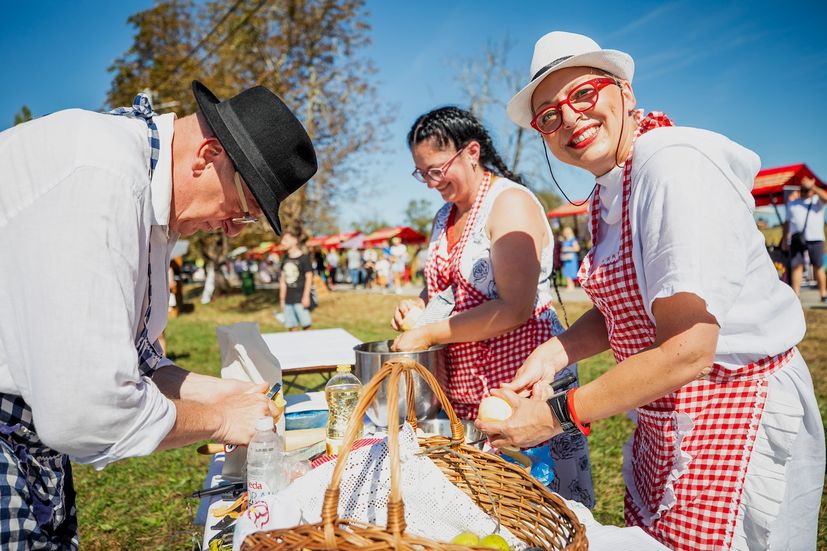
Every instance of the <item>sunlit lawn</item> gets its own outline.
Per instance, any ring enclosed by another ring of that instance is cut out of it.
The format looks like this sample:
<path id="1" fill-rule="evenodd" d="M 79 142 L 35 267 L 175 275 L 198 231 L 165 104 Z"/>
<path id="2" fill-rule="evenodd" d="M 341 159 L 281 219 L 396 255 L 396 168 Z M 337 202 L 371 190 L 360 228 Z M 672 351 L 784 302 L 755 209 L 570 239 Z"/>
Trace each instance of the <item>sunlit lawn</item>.
<path id="1" fill-rule="evenodd" d="M 200 541 L 202 527 L 192 525 L 197 502 L 186 497 L 202 484 L 209 458 L 197 454 L 194 445 L 178 450 L 159 453 L 153 456 L 122 461 L 98 473 L 85 466 L 75 466 L 82 549 L 191 549 L 193 537 Z M 215 333 L 215 326 L 243 321 L 257 321 L 264 332 L 285 330 L 274 319 L 275 291 L 261 291 L 249 298 L 238 295 L 223 297 L 204 307 L 190 296 L 188 301 L 197 303 L 193 312 L 171 320 L 167 333 L 168 348 L 180 365 L 194 371 L 216 375 L 220 370 L 220 355 Z M 601 523 L 622 524 L 623 483 L 620 473 L 622 446 L 633 426 L 624 416 L 594 423 L 590 444 L 597 503 L 595 515 Z M 364 341 L 393 337 L 388 321 L 399 297 L 387 295 L 361 294 L 343 292 L 320 297 L 320 307 L 314 313 L 314 328 L 342 327 Z M 812 370 L 823 418 L 827 415 L 827 310 L 808 310 L 808 335 L 800 347 Z M 606 353 L 581 364 L 581 377 L 584 382 L 595 378 L 614 363 Z M 587 304 L 567 304 L 569 319 L 573 320 L 585 311 Z M 822 520 L 819 525 L 819 548 L 827 548 L 827 531 Z M 300 381 L 305 385 L 317 383 L 318 379 Z M 822 499 L 822 517 L 827 500 Z"/>

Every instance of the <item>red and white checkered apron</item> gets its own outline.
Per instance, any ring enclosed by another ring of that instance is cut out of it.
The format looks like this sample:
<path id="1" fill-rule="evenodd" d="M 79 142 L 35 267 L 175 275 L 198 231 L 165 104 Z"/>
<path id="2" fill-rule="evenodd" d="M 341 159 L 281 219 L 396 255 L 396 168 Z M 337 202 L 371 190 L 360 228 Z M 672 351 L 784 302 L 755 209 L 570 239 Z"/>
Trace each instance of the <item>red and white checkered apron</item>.
<path id="1" fill-rule="evenodd" d="M 732 371 L 714 363 L 709 375 L 636 410 L 637 424 L 631 447 L 631 462 L 632 480 L 627 480 L 625 511 L 627 525 L 638 525 L 666 546 L 679 550 L 718 550 L 730 548 L 747 468 L 767 395 L 767 377 L 792 358 L 792 349 Z M 578 274 L 581 285 L 604 316 L 613 353 L 618 363 L 655 343 L 656 329 L 646 313 L 638 285 L 632 254 L 632 237 L 629 212 L 632 160 L 631 153 L 624 167 L 620 248 L 617 253 L 592 270 L 594 247 L 586 256 Z M 641 123 L 636 136 L 659 126 L 672 126 L 671 122 L 663 113 L 650 113 Z M 591 231 L 596 249 L 600 208 L 598 185 L 591 207 Z"/>
<path id="2" fill-rule="evenodd" d="M 542 314 L 551 308 L 551 303 L 536 308 L 531 318 L 518 328 L 501 336 L 482 341 L 450 344 L 448 348 L 447 379 L 446 392 L 458 416 L 468 419 L 475 419 L 480 400 L 488 395 L 489 389 L 496 388 L 502 383 L 511 381 L 522 363 L 535 348 L 552 337 L 552 327 L 549 321 L 539 319 Z M 468 310 L 490 300 L 487 296 L 474 287 L 461 272 L 460 261 L 467 242 L 477 221 L 477 216 L 491 186 L 492 176 L 488 171 L 484 176 L 460 238 L 445 258 L 439 254 L 432 254 L 426 264 L 425 273 L 430 299 L 449 286 L 453 286 L 455 302 L 454 314 Z M 448 224 L 437 238 L 447 240 Z"/>

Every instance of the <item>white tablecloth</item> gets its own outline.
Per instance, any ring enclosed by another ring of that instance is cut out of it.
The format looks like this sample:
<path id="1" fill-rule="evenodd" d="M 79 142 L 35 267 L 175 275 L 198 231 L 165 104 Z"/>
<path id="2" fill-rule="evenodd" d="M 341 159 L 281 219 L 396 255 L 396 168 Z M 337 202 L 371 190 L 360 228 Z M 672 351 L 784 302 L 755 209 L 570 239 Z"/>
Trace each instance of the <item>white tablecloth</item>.
<path id="1" fill-rule="evenodd" d="M 269 349 L 279 360 L 283 373 L 288 373 L 292 370 L 303 368 L 319 366 L 334 366 L 340 364 L 355 364 L 355 354 L 353 347 L 362 342 L 342 328 L 334 329 L 321 329 L 291 332 L 265 333 L 261 335 Z"/>

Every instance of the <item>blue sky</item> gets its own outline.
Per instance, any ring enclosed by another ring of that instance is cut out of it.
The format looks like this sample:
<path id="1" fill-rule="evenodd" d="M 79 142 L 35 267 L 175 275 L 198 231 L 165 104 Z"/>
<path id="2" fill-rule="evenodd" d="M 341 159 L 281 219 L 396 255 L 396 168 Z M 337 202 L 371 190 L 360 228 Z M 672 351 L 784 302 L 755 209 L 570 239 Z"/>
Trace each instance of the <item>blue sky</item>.
<path id="1" fill-rule="evenodd" d="M 678 124 L 715 130 L 759 153 L 765 167 L 805 162 L 823 179 L 827 179 L 827 2 L 730 2 L 690 1 L 660 2 L 628 1 L 566 3 L 546 1 L 368 1 L 374 41 L 366 53 L 377 62 L 379 95 L 398 107 L 397 118 L 388 130 L 391 140 L 385 153 L 362 158 L 368 192 L 355 201 L 339 205 L 343 230 L 355 219 L 378 216 L 390 223 L 402 223 L 404 206 L 412 199 L 429 199 L 436 208 L 441 199 L 411 177 L 412 163 L 404 139 L 411 122 L 420 114 L 442 104 L 463 104 L 467 101 L 456 80 L 457 63 L 479 55 L 487 43 L 508 37 L 513 44 L 508 65 L 527 74 L 535 40 L 552 29 L 590 34 L 601 46 L 629 52 L 636 61 L 635 91 L 641 108 L 666 111 Z M 132 30 L 125 21 L 129 15 L 152 5 L 149 0 L 1 1 L 5 13 L 0 22 L 0 50 L 5 53 L 0 86 L 0 130 L 11 125 L 15 113 L 26 103 L 36 116 L 70 107 L 101 109 L 112 76 L 105 69 L 131 44 Z M 558 181 L 572 197 L 585 196 L 594 181 L 586 174 L 552 161 Z M 492 107 L 484 120 L 503 150 L 513 129 L 499 107 Z M 546 173 L 537 186 L 552 189 Z"/>

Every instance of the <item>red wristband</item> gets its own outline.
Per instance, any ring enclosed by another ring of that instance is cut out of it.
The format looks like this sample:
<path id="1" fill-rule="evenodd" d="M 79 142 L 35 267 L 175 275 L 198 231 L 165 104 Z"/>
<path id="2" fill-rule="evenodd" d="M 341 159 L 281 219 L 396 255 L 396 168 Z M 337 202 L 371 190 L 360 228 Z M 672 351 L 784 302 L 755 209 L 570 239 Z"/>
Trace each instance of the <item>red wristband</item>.
<path id="1" fill-rule="evenodd" d="M 572 421 L 575 425 L 585 436 L 589 436 L 590 432 L 590 424 L 582 424 L 577 415 L 574 406 L 574 396 L 578 388 L 576 387 L 567 392 L 566 399 L 568 410 Z"/>

